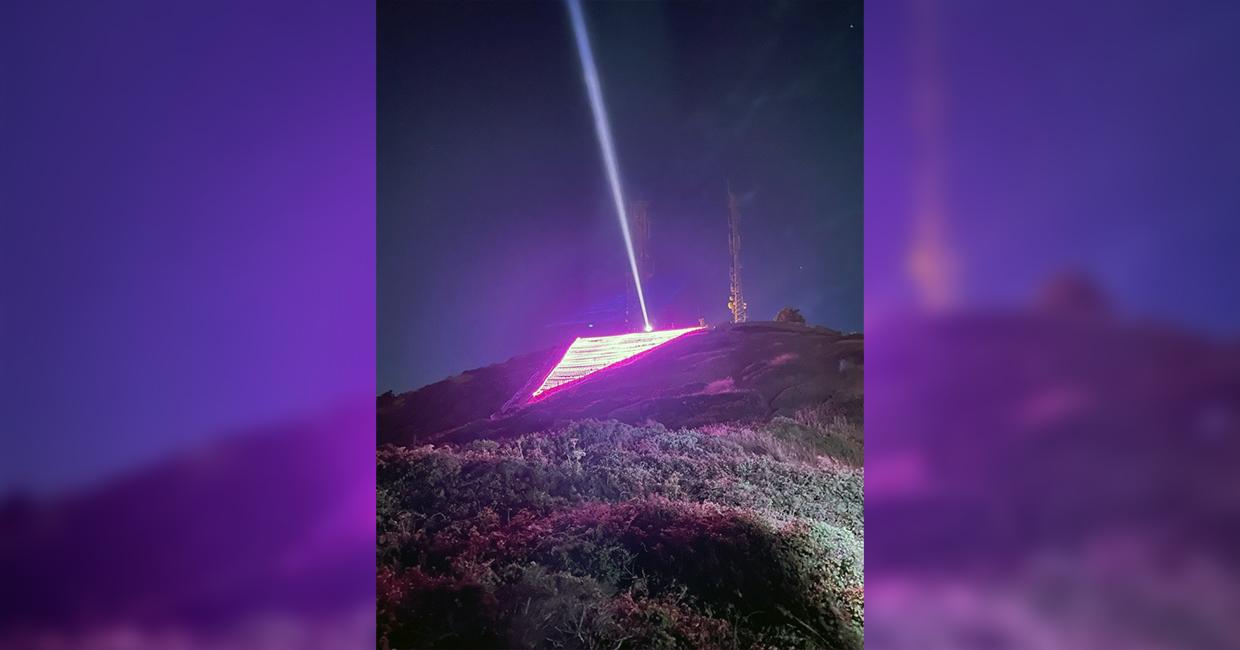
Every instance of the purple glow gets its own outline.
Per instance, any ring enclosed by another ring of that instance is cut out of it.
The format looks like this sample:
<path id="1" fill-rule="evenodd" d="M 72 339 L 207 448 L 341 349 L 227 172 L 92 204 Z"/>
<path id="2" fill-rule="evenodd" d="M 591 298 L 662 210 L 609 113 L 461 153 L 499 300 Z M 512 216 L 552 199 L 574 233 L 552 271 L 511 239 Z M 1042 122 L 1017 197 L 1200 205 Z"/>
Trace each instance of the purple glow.
<path id="1" fill-rule="evenodd" d="M 17 505 L 0 516 L 0 647 L 260 648 L 374 647 L 375 190 L 375 4 L 270 2 L 170 3 L 138 0 L 121 4 L 81 3 L 11 5 L 0 28 L 7 66 L 0 122 L 6 154 L 4 212 L 0 236 L 4 342 L 1 399 L 6 426 L 25 435 L 6 436 L 0 454 L 0 502 Z M 72 384 L 73 400 L 56 396 Z"/>
<path id="2" fill-rule="evenodd" d="M 532 393 L 531 398 L 537 398 L 550 391 L 579 380 L 587 376 L 651 350 L 685 334 L 703 329 L 702 326 L 682 329 L 599 337 L 577 338 L 569 347 L 562 358 L 550 372 L 538 388 Z"/>

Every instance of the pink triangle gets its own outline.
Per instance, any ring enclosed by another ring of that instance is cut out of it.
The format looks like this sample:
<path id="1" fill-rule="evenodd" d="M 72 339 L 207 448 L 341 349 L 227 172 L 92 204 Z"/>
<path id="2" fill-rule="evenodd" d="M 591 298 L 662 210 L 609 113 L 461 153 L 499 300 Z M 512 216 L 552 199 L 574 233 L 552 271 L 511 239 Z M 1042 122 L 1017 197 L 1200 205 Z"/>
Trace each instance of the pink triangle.
<path id="1" fill-rule="evenodd" d="M 699 327 L 682 329 L 585 338 L 577 338 L 570 346 L 562 358 L 530 397 L 536 399 L 548 392 L 653 349 L 685 334 L 705 328 Z"/>

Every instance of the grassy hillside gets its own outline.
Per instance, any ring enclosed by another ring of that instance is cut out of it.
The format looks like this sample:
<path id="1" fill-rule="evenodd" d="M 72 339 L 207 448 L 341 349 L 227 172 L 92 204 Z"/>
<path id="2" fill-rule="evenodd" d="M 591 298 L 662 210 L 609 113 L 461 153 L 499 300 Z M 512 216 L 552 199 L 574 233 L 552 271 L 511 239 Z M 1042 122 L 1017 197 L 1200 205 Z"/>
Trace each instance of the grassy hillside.
<path id="1" fill-rule="evenodd" d="M 586 419 L 613 420 L 639 425 L 651 420 L 677 429 L 730 421 L 767 421 L 776 416 L 792 416 L 804 409 L 831 403 L 834 412 L 859 419 L 863 380 L 863 342 L 860 334 L 845 334 L 824 328 L 792 323 L 752 322 L 714 327 L 684 336 L 643 355 L 640 361 L 611 367 L 578 382 L 569 390 L 559 391 L 534 403 L 521 403 L 518 398 L 528 396 L 562 355 L 566 346 L 518 357 L 484 368 L 471 370 L 415 391 L 398 394 L 387 393 L 379 397 L 377 419 L 380 444 L 464 443 L 480 439 L 499 439 L 556 428 L 568 422 Z"/>
<path id="2" fill-rule="evenodd" d="M 861 426 L 857 414 L 846 417 L 825 405 L 751 424 L 714 424 L 674 431 L 655 423 L 637 426 L 608 421 L 581 420 L 522 436 L 455 444 L 380 448 L 378 456 L 379 643 L 394 648 L 860 648 L 863 596 Z"/>

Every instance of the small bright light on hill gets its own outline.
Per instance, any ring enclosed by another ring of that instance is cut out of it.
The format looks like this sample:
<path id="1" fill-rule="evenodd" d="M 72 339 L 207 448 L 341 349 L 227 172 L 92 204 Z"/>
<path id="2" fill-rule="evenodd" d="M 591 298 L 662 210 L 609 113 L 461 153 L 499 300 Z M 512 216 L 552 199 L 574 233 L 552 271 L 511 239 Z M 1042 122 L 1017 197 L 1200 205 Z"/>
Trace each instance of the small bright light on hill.
<path id="1" fill-rule="evenodd" d="M 653 330 L 653 326 L 649 324 L 646 324 L 644 330 L 646 332 L 652 332 Z"/>

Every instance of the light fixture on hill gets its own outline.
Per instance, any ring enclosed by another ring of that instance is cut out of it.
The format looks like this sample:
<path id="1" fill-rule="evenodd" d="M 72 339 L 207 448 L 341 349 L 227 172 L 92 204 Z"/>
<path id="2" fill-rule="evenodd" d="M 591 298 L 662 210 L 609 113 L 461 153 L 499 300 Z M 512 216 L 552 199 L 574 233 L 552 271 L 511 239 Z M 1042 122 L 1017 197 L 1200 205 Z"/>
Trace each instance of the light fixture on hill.
<path id="1" fill-rule="evenodd" d="M 538 399 L 551 391 L 582 379 L 601 370 L 627 361 L 688 333 L 704 329 L 702 326 L 681 329 L 660 331 L 652 331 L 609 336 L 578 338 L 570 345 L 563 357 L 549 373 L 542 383 L 531 395 L 531 399 Z"/>

